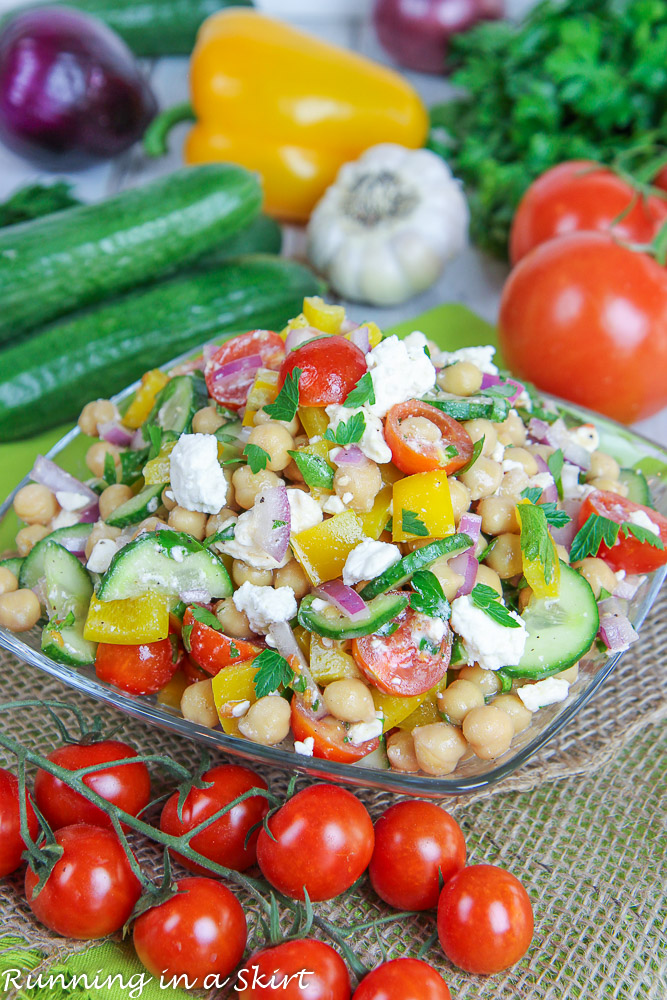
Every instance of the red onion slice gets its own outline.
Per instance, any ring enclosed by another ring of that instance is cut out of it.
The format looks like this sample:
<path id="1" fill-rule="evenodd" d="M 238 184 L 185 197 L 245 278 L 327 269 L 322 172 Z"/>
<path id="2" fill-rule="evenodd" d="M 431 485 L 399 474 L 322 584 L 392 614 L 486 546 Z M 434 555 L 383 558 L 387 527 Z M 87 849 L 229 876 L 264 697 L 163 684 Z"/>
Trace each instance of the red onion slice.
<path id="1" fill-rule="evenodd" d="M 618 582 L 613 592 L 613 596 L 627 600 L 631 600 L 635 595 L 647 577 L 634 575 L 628 576 Z"/>
<path id="2" fill-rule="evenodd" d="M 479 515 L 467 512 L 462 515 L 457 529 L 460 533 L 468 535 L 473 540 L 473 549 L 479 538 L 481 529 L 482 517 Z"/>
<path id="3" fill-rule="evenodd" d="M 370 352 L 370 343 L 369 330 L 367 326 L 363 325 L 351 331 L 349 335 L 349 340 L 362 350 L 365 355 Z"/>
<path id="4" fill-rule="evenodd" d="M 265 488 L 256 499 L 253 509 L 254 521 L 254 529 L 253 534 L 258 545 L 269 555 L 279 562 L 284 558 L 288 548 L 291 529 L 291 511 L 286 487 L 281 484 L 277 486 Z"/>
<path id="5" fill-rule="evenodd" d="M 546 443 L 550 427 L 550 425 L 545 421 L 534 417 L 530 419 L 527 428 L 528 436 L 534 441 L 540 443 Z"/>
<path id="6" fill-rule="evenodd" d="M 224 364 L 210 374 L 210 380 L 216 388 L 232 380 L 236 383 L 237 377 L 240 373 L 246 375 L 257 370 L 264 365 L 260 354 L 241 357 Z"/>
<path id="7" fill-rule="evenodd" d="M 601 616 L 599 634 L 611 652 L 618 652 L 626 649 L 639 638 L 637 633 L 626 615 L 606 613 Z"/>
<path id="8" fill-rule="evenodd" d="M 317 329 L 312 327 L 303 327 L 290 329 L 285 341 L 285 349 L 287 353 L 298 348 L 308 341 L 316 339 L 320 339 L 328 335 Z"/>
<path id="9" fill-rule="evenodd" d="M 525 391 L 525 387 L 521 383 L 514 379 L 510 378 L 505 378 L 492 374 L 484 373 L 482 379 L 481 388 L 484 389 L 494 386 L 509 384 L 515 386 L 515 391 L 512 396 L 507 397 L 510 404 L 514 404 L 520 395 Z"/>
<path id="10" fill-rule="evenodd" d="M 332 450 L 329 457 L 337 465 L 349 464 L 350 465 L 360 465 L 367 461 L 366 457 L 357 445 L 349 445 L 351 446 L 342 447 Z"/>
<path id="11" fill-rule="evenodd" d="M 314 590 L 315 596 L 320 596 L 331 603 L 342 613 L 352 621 L 359 621 L 368 615 L 368 608 L 365 602 L 354 589 L 344 584 L 339 580 L 332 580 L 324 583 Z"/>
<path id="12" fill-rule="evenodd" d="M 545 443 L 556 449 L 561 449 L 565 460 L 584 470 L 589 469 L 591 464 L 591 454 L 582 446 L 572 441 L 564 421 L 560 418 L 549 426 L 544 438 Z M 529 430 L 533 422 L 531 419 Z"/>
<path id="13" fill-rule="evenodd" d="M 578 517 L 583 500 L 576 498 L 563 500 L 559 508 L 566 512 L 570 517 L 572 521 L 560 528 L 550 527 L 550 532 L 555 543 L 562 545 L 566 548 L 569 549 L 575 536 L 579 530 Z"/>
<path id="14" fill-rule="evenodd" d="M 143 428 L 139 427 L 133 434 L 130 445 L 132 450 L 140 450 L 146 447 L 148 442 L 145 439 L 143 435 Z"/>
<path id="15" fill-rule="evenodd" d="M 134 436 L 134 432 L 122 426 L 118 420 L 113 420 L 104 423 L 98 424 L 98 434 L 99 438 L 120 447 L 127 447 L 131 446 Z"/>
<path id="16" fill-rule="evenodd" d="M 297 667 L 299 675 L 305 680 L 305 691 L 297 693 L 297 697 L 302 699 L 314 716 L 319 719 L 328 714 L 323 702 L 322 694 L 312 675 L 308 664 L 288 622 L 276 622 L 271 625 L 269 635 L 279 653 L 288 660 L 293 670 Z"/>
<path id="17" fill-rule="evenodd" d="M 91 501 L 91 505 L 98 502 L 98 497 L 92 489 L 76 478 L 58 467 L 55 463 L 40 454 L 36 459 L 29 476 L 31 480 L 45 486 L 54 493 L 58 491 L 78 493 L 85 496 Z"/>
<path id="18" fill-rule="evenodd" d="M 78 523 L 95 523 L 99 518 L 99 502 L 96 498 L 96 501 L 78 513 Z"/>
<path id="19" fill-rule="evenodd" d="M 452 559 L 448 561 L 449 567 L 464 578 L 463 582 L 456 594 L 456 597 L 464 596 L 470 593 L 475 585 L 475 581 L 479 564 L 474 554 L 474 547 L 459 554 Z"/>

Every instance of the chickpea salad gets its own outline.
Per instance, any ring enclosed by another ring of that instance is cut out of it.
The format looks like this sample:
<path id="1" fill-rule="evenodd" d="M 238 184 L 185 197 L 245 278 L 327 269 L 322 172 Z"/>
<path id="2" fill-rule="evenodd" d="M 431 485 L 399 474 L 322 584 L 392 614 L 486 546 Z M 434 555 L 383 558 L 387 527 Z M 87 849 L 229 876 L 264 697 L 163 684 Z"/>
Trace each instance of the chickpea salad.
<path id="1" fill-rule="evenodd" d="M 576 425 L 526 386 L 498 371 L 492 346 L 444 352 L 417 330 L 402 340 L 348 320 L 343 308 L 312 297 L 281 333 L 257 329 L 204 349 L 201 356 L 169 372 L 149 371 L 122 414 L 110 400 L 92 401 L 82 411 L 78 427 L 93 440 L 85 458 L 92 477 L 82 482 L 41 456 L 13 505 L 24 525 L 16 535 L 16 552 L 0 560 L 0 626 L 21 633 L 41 624 L 44 654 L 71 667 L 93 665 L 99 679 L 133 695 L 149 695 L 190 720 L 266 746 L 290 745 L 300 755 L 443 776 L 472 754 L 487 761 L 502 756 L 541 708 L 567 699 L 581 659 L 595 646 L 614 654 L 638 638 L 627 616 L 628 604 L 649 572 L 666 563 L 667 519 L 654 510 L 646 478 L 602 451 L 593 424 Z"/>

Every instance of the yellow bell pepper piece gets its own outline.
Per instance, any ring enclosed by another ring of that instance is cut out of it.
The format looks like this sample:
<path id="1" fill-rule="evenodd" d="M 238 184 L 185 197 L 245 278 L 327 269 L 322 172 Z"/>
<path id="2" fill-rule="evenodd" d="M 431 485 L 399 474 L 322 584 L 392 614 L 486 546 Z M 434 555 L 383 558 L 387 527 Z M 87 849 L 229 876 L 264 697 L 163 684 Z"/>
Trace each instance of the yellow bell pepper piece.
<path id="1" fill-rule="evenodd" d="M 426 528 L 426 534 L 422 536 L 443 537 L 456 531 L 450 492 L 446 474 L 443 470 L 435 470 L 414 475 L 397 481 L 393 486 L 393 542 L 401 542 L 418 538 L 419 534 L 405 530 L 403 526 L 403 511 L 412 512 Z"/>
<path id="2" fill-rule="evenodd" d="M 134 397 L 122 419 L 124 425 L 132 429 L 138 429 L 148 417 L 153 407 L 157 395 L 169 380 L 169 376 L 158 368 L 145 373 L 141 380 L 141 383 Z"/>
<path id="3" fill-rule="evenodd" d="M 248 701 L 252 704 L 257 700 L 254 684 L 254 678 L 257 671 L 252 660 L 246 660 L 226 667 L 219 671 L 212 679 L 212 687 L 214 700 L 222 728 L 229 735 L 242 736 L 238 727 L 239 719 L 231 714 L 235 703 Z"/>
<path id="4" fill-rule="evenodd" d="M 307 327 L 310 325 L 303 312 L 289 321 L 284 329 L 280 332 L 279 336 L 285 341 L 291 330 L 298 329 L 302 329 Z"/>
<path id="5" fill-rule="evenodd" d="M 154 642 L 166 638 L 169 631 L 169 597 L 150 591 L 141 596 L 124 600 L 100 602 L 95 595 L 92 596 L 84 629 L 84 638 L 92 641 L 116 644 L 134 644 Z"/>
<path id="6" fill-rule="evenodd" d="M 358 515 L 363 527 L 364 534 L 369 538 L 377 540 L 385 529 L 387 523 L 389 519 L 389 512 L 392 502 L 392 487 L 389 485 L 383 487 L 377 495 L 370 511 L 366 513 L 362 513 Z"/>
<path id="7" fill-rule="evenodd" d="M 294 632 L 294 636 L 301 650 L 306 658 L 310 655 L 311 633 L 306 629 L 301 626 L 296 626 L 293 631 Z"/>
<path id="8" fill-rule="evenodd" d="M 144 467 L 143 472 L 144 480 L 146 485 L 156 485 L 170 482 L 170 456 L 175 446 L 176 441 L 163 442 L 159 453 L 155 458 L 148 461 Z"/>
<path id="9" fill-rule="evenodd" d="M 423 696 L 420 696 L 420 703 L 411 714 L 407 716 L 397 724 L 399 728 L 411 731 L 415 727 L 443 721 L 443 717 L 438 708 L 437 694 L 446 687 L 447 681 L 446 675 L 442 681 Z"/>
<path id="10" fill-rule="evenodd" d="M 291 545 L 295 556 L 314 585 L 339 577 L 348 555 L 364 538 L 363 528 L 359 519 L 353 511 L 345 511 L 330 518 L 311 528 L 297 534 L 291 539 Z"/>
<path id="11" fill-rule="evenodd" d="M 346 678 L 360 678 L 361 674 L 353 657 L 342 648 L 342 644 L 333 640 L 326 639 L 315 634 L 310 635 L 310 667 L 312 675 L 317 683 L 325 686 L 334 681 Z"/>
<path id="12" fill-rule="evenodd" d="M 180 707 L 181 700 L 184 690 L 189 686 L 191 682 L 185 674 L 179 669 L 167 684 L 157 693 L 156 700 L 159 704 L 165 705 L 169 708 L 176 709 Z"/>
<path id="13" fill-rule="evenodd" d="M 379 465 L 382 480 L 384 484 L 393 486 L 394 483 L 403 478 L 404 474 L 395 466 L 391 463 Z"/>
<path id="14" fill-rule="evenodd" d="M 318 330 L 328 334 L 338 334 L 345 317 L 345 307 L 327 303 L 319 296 L 304 298 L 303 308 L 304 314 L 310 325 Z"/>
<path id="15" fill-rule="evenodd" d="M 396 696 L 390 695 L 373 688 L 371 691 L 375 705 L 376 711 L 381 711 L 383 715 L 383 728 L 385 732 L 397 726 L 417 709 L 428 694 L 412 696 Z"/>
<path id="16" fill-rule="evenodd" d="M 304 223 L 344 163 L 358 158 L 367 148 L 386 141 L 414 149 L 423 146 L 428 130 L 428 117 L 422 101 L 409 83 L 399 74 L 360 55 L 332 45 L 251 9 L 229 8 L 209 17 L 200 29 L 190 65 L 191 98 L 197 122 L 186 139 L 185 156 L 187 164 L 230 160 L 262 175 L 265 198 L 264 207 L 268 214 Z"/>
<path id="17" fill-rule="evenodd" d="M 249 392 L 243 420 L 243 426 L 254 426 L 255 413 L 266 405 L 274 401 L 278 394 L 278 388 L 279 372 L 261 367 L 257 372 L 254 382 Z"/>
<path id="18" fill-rule="evenodd" d="M 323 407 L 300 407 L 298 412 L 299 418 L 305 431 L 309 438 L 318 437 L 322 437 L 329 425 L 329 419 Z"/>
<path id="19" fill-rule="evenodd" d="M 541 559 L 529 560 L 522 546 L 522 562 L 524 575 L 535 596 L 539 599 L 546 598 L 554 598 L 558 596 L 560 587 L 560 562 L 551 533 L 547 531 L 550 544 L 553 548 L 553 575 L 551 580 L 547 582 L 545 575 L 545 567 Z M 526 505 L 530 505 L 530 501 L 526 499 L 519 502 L 515 507 L 520 529 L 522 525 L 521 512 Z"/>

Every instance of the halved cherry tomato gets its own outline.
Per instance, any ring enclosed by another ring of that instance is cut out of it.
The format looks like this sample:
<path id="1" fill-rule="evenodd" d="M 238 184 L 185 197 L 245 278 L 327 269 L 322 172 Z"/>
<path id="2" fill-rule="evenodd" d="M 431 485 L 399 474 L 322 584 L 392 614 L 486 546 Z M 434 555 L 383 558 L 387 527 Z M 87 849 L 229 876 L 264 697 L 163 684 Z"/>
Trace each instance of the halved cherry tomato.
<path id="1" fill-rule="evenodd" d="M 603 541 L 597 554 L 615 570 L 624 570 L 628 573 L 643 573 L 650 572 L 667 563 L 667 518 L 656 511 L 611 492 L 597 491 L 586 497 L 580 509 L 579 518 L 579 527 L 583 525 L 591 514 L 597 514 L 619 523 L 629 522 L 633 512 L 642 511 L 659 528 L 663 549 L 655 547 L 621 531 L 615 544 L 610 549 Z"/>
<path id="2" fill-rule="evenodd" d="M 299 381 L 299 401 L 301 406 L 323 406 L 342 403 L 367 370 L 365 356 L 359 347 L 341 336 L 331 336 L 313 340 L 288 353 L 280 369 L 280 386 L 284 383 L 286 377 L 297 367 L 302 371 Z"/>
<path id="3" fill-rule="evenodd" d="M 178 663 L 174 662 L 173 649 L 170 639 L 166 638 L 155 642 L 142 644 L 121 644 L 99 643 L 96 654 L 95 669 L 98 678 L 132 694 L 149 694 L 158 692 L 166 685 L 176 671 Z"/>
<path id="4" fill-rule="evenodd" d="M 409 475 L 442 468 L 448 475 L 453 474 L 471 459 L 473 448 L 472 439 L 463 426 L 451 417 L 426 403 L 416 400 L 410 400 L 392 407 L 387 414 L 384 431 L 386 442 L 391 449 L 393 462 L 402 472 Z M 419 434 L 419 425 L 404 425 L 408 418 L 427 420 L 440 432 L 440 439 L 434 442 Z M 453 457 L 447 454 L 447 447 L 455 447 L 456 453 Z"/>
<path id="5" fill-rule="evenodd" d="M 344 723 L 331 716 L 318 719 L 313 715 L 298 697 L 294 696 L 291 704 L 292 708 L 291 725 L 295 740 L 303 741 L 310 736 L 314 741 L 313 752 L 314 757 L 348 763 L 352 763 L 361 759 L 378 748 L 379 738 L 375 738 L 358 745 L 346 741 L 348 731 Z"/>
<path id="6" fill-rule="evenodd" d="M 399 628 L 389 636 L 368 635 L 352 641 L 352 653 L 359 667 L 379 690 L 392 695 L 410 696 L 425 693 L 435 686 L 447 673 L 451 652 L 451 632 L 446 623 L 444 634 L 440 642 L 434 643 L 429 637 L 429 630 L 432 626 L 432 619 L 408 608 L 398 616 Z"/>
<path id="7" fill-rule="evenodd" d="M 260 651 L 259 647 L 243 640 L 231 638 L 209 626 L 198 621 L 193 615 L 191 608 L 187 608 L 184 614 L 183 623 L 184 628 L 192 627 L 189 637 L 190 653 L 192 659 L 210 675 L 215 675 L 223 668 L 234 662 L 250 659 L 257 655 Z"/>
<path id="8" fill-rule="evenodd" d="M 256 370 L 249 367 L 241 367 L 236 371 L 232 371 L 225 377 L 221 377 L 220 370 L 231 363 L 258 354 L 262 360 L 262 367 L 278 370 L 284 358 L 284 343 L 277 333 L 267 330 L 254 330 L 247 333 L 237 336 L 226 342 L 216 351 L 206 364 L 205 377 L 208 390 L 211 397 L 226 407 L 236 410 L 241 408 L 246 402 L 249 391 L 255 379 Z"/>

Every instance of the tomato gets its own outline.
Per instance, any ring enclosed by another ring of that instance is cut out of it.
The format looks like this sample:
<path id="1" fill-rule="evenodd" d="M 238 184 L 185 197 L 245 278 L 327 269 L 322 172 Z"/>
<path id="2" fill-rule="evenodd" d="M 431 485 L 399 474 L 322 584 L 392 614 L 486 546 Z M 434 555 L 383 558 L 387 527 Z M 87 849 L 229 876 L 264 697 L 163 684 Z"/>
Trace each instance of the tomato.
<path id="1" fill-rule="evenodd" d="M 267 789 L 267 785 L 261 777 L 248 768 L 229 764 L 216 767 L 203 774 L 203 781 L 211 785 L 207 788 L 192 788 L 185 799 L 180 821 L 177 808 L 179 793 L 175 792 L 165 803 L 160 820 L 160 830 L 174 836 L 179 836 L 190 830 L 251 788 Z M 246 839 L 252 827 L 261 821 L 268 811 L 268 800 L 262 796 L 252 796 L 239 804 L 191 839 L 190 845 L 202 855 L 227 868 L 243 871 L 255 863 L 258 830 L 251 835 L 246 846 Z M 206 869 L 187 859 L 175 854 L 181 864 L 196 873 L 211 874 Z"/>
<path id="2" fill-rule="evenodd" d="M 295 740 L 302 741 L 310 737 L 314 740 L 313 751 L 314 757 L 341 762 L 352 763 L 363 758 L 378 748 L 379 744 L 378 737 L 357 745 L 345 741 L 348 729 L 343 722 L 329 715 L 318 720 L 296 695 L 292 700 L 291 726 Z"/>
<path id="3" fill-rule="evenodd" d="M 349 1000 L 351 992 L 349 975 L 342 959 L 328 944 L 312 939 L 303 939 L 284 943 L 263 950 L 252 956 L 239 973 L 235 987 L 241 1000 L 270 1000 L 278 996 L 286 1000 Z"/>
<path id="4" fill-rule="evenodd" d="M 178 663 L 174 662 L 173 649 L 170 639 L 166 638 L 155 642 L 133 645 L 98 643 L 95 664 L 96 675 L 101 680 L 132 694 L 150 694 L 158 692 L 167 684 L 177 670 Z"/>
<path id="5" fill-rule="evenodd" d="M 343 402 L 361 377 L 368 370 L 364 354 L 359 347 L 341 336 L 331 336 L 311 341 L 288 353 L 280 369 L 280 385 L 284 383 L 286 377 L 298 366 L 301 370 L 299 382 L 299 401 L 301 406 L 323 406 Z"/>
<path id="6" fill-rule="evenodd" d="M 652 182 L 653 186 L 667 192 L 667 165 L 664 165 L 658 173 L 654 178 Z"/>
<path id="7" fill-rule="evenodd" d="M 223 344 L 206 363 L 205 378 L 209 395 L 219 403 L 233 410 L 237 410 L 244 406 L 257 371 L 256 367 L 245 365 L 232 366 L 232 362 L 240 362 L 245 358 L 259 355 L 262 360 L 262 367 L 277 370 L 280 366 L 285 355 L 284 343 L 277 333 L 267 330 L 256 330 L 234 337 Z M 224 371 L 225 366 L 231 366 Z"/>
<path id="8" fill-rule="evenodd" d="M 196 620 L 193 615 L 191 608 L 186 608 L 183 619 L 184 628 L 192 627 L 189 637 L 190 653 L 192 659 L 210 675 L 215 675 L 224 667 L 231 663 L 252 658 L 260 653 L 260 648 L 253 644 L 239 639 L 230 638 L 213 628 Z"/>
<path id="9" fill-rule="evenodd" d="M 19 779 L 7 770 L 0 768 L 0 877 L 10 874 L 20 866 L 25 845 L 20 832 Z M 29 835 L 35 841 L 39 831 L 39 824 L 33 809 L 30 796 L 26 794 L 26 811 Z"/>
<path id="10" fill-rule="evenodd" d="M 304 887 L 312 902 L 333 898 L 348 889 L 364 872 L 372 855 L 374 843 L 373 825 L 366 808 L 351 792 L 330 784 L 317 784 L 306 788 L 292 797 L 267 821 L 273 838 L 262 828 L 257 845 L 257 861 L 266 879 L 281 892 L 293 898 L 305 900 Z"/>
<path id="11" fill-rule="evenodd" d="M 603 234 L 577 233 L 544 243 L 519 262 L 510 275 L 502 293 L 499 323 L 500 346 L 506 361 L 519 378 L 526 378 L 542 389 L 604 413 L 627 423 L 649 416 L 667 404 L 667 270 L 647 255 L 625 248 Z"/>
<path id="12" fill-rule="evenodd" d="M 409 958 L 401 958 L 380 965 L 364 978 L 354 994 L 353 1000 L 451 1000 L 451 995 L 448 987 L 437 971 L 421 960 Z"/>
<path id="13" fill-rule="evenodd" d="M 165 983 L 175 976 L 187 976 L 189 981 L 181 980 L 179 985 L 188 988 L 221 986 L 243 956 L 247 938 L 247 925 L 242 907 L 231 891 L 219 882 L 209 878 L 187 877 L 177 883 L 178 893 L 165 902 L 146 911 L 138 917 L 134 925 L 133 938 L 134 947 L 140 960 L 150 973 L 158 979 L 164 974 Z"/>
<path id="14" fill-rule="evenodd" d="M 463 833 L 454 819 L 443 809 L 432 803 L 411 799 L 391 806 L 375 823 L 375 846 L 369 869 L 371 883 L 376 893 L 389 905 L 398 909 L 415 911 L 433 908 L 437 905 L 440 891 L 440 873 L 445 883 L 465 865 L 466 849 Z"/>
<path id="15" fill-rule="evenodd" d="M 40 768 L 35 776 L 34 791 L 36 803 L 53 830 L 79 823 L 84 823 L 112 828 L 112 824 L 109 816 L 55 776 Z M 84 783 L 108 801 L 113 803 L 132 815 L 137 816 L 150 802 L 150 777 L 146 765 L 142 762 L 98 770 L 84 777 Z M 98 743 L 82 744 L 67 744 L 51 752 L 47 757 L 50 761 L 69 771 L 117 760 L 126 760 L 137 756 L 137 750 L 120 741 L 109 740 Z"/>
<path id="16" fill-rule="evenodd" d="M 27 900 L 37 919 L 49 929 L 64 936 L 84 940 L 101 938 L 118 930 L 126 923 L 141 893 L 141 886 L 133 872 L 122 845 L 113 831 L 88 824 L 75 824 L 55 831 L 55 842 L 63 848 L 63 853 L 56 863 L 42 890 L 33 898 L 33 892 L 38 881 L 37 875 L 28 866 L 25 877 L 25 891 Z"/>
<path id="17" fill-rule="evenodd" d="M 467 867 L 451 878 L 443 888 L 438 905 L 437 926 L 441 946 L 448 959 L 459 968 L 474 974 L 493 974 L 511 966 L 523 956 L 529 947 L 533 933 L 533 915 L 530 900 L 521 882 L 507 870 L 491 865 L 482 864 Z"/>
<path id="18" fill-rule="evenodd" d="M 368 635 L 352 641 L 352 653 L 359 667 L 378 689 L 390 695 L 412 696 L 427 692 L 446 675 L 451 653 L 451 632 L 446 622 L 441 642 L 434 644 L 429 637 L 429 630 L 432 626 L 432 619 L 408 608 L 397 617 L 398 629 L 390 635 L 384 636 Z M 430 651 L 434 645 L 438 652 Z M 427 642 L 424 649 L 419 647 Z"/>
<path id="19" fill-rule="evenodd" d="M 564 162 L 547 171 L 529 187 L 519 204 L 513 220 L 510 237 L 510 259 L 514 265 L 533 248 L 553 238 L 579 231 L 613 232 L 615 238 L 640 243 L 650 243 L 667 216 L 667 202 L 656 196 L 643 197 L 627 182 L 611 170 L 592 161 L 579 160 Z"/>
<path id="20" fill-rule="evenodd" d="M 603 541 L 597 554 L 616 571 L 621 569 L 631 574 L 650 572 L 667 563 L 667 518 L 656 511 L 611 492 L 597 491 L 588 495 L 581 506 L 578 518 L 580 528 L 591 514 L 597 514 L 619 523 L 629 522 L 633 513 L 641 511 L 659 528 L 663 549 L 657 548 L 630 535 L 619 532 L 617 542 L 610 549 Z"/>
<path id="21" fill-rule="evenodd" d="M 454 473 L 468 462 L 472 456 L 473 444 L 471 437 L 459 422 L 426 403 L 416 400 L 411 400 L 394 406 L 388 412 L 384 429 L 385 439 L 392 452 L 392 461 L 403 473 L 410 475 L 442 468 L 449 475 Z M 441 434 L 440 440 L 433 442 L 404 429 L 403 422 L 408 418 L 420 418 L 428 420 Z M 455 457 L 447 457 L 446 450 L 449 446 L 456 449 Z"/>

